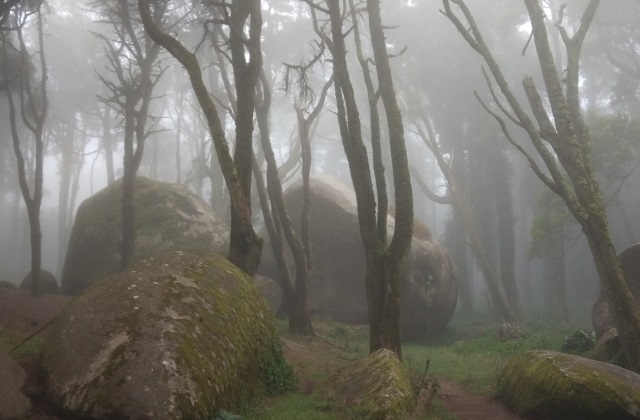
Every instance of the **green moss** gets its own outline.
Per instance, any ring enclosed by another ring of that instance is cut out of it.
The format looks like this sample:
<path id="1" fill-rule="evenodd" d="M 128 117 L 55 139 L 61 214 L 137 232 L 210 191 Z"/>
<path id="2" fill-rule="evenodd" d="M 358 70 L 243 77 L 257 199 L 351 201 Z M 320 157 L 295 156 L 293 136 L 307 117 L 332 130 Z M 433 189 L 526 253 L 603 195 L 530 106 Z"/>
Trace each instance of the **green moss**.
<path id="1" fill-rule="evenodd" d="M 212 418 L 221 409 L 236 411 L 256 397 L 265 392 L 266 368 L 268 361 L 276 357 L 274 343 L 278 342 L 273 316 L 251 280 L 245 274 L 222 257 L 214 256 L 182 271 L 187 281 L 174 280 L 165 291 L 166 298 L 172 301 L 185 303 L 189 307 L 176 312 L 192 315 L 176 320 L 181 331 L 168 333 L 171 341 L 176 343 L 179 359 L 175 361 L 179 369 L 189 369 L 194 386 L 191 393 L 184 393 L 178 396 L 177 405 L 182 416 L 190 418 Z M 198 304 L 188 304 L 180 297 L 190 295 L 199 300 Z M 185 289 L 191 287 L 189 280 L 201 290 L 197 293 Z M 213 270 L 220 275 L 212 277 Z M 184 331 L 192 332 L 185 335 Z M 213 341 L 216 345 L 211 347 Z"/>
<path id="2" fill-rule="evenodd" d="M 392 351 L 381 349 L 371 354 L 366 358 L 342 369 L 336 376 L 335 380 L 337 393 L 340 398 L 357 406 L 357 413 L 368 419 L 404 418 L 413 410 L 414 400 L 414 393 L 407 374 L 402 364 Z"/>
<path id="3" fill-rule="evenodd" d="M 521 414 L 554 418 L 579 418 L 583 419 L 598 418 L 614 418 L 618 419 L 633 418 L 640 414 L 640 376 L 620 368 L 581 358 L 553 352 L 539 351 L 530 351 L 515 357 L 506 364 L 499 376 L 498 393 L 515 411 Z"/>

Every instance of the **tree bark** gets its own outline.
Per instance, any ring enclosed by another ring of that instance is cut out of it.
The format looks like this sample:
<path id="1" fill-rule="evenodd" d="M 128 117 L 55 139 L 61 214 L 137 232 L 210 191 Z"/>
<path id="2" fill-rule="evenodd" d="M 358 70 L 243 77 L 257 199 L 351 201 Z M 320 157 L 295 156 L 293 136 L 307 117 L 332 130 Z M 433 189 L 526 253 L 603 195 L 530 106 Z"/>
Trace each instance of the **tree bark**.
<path id="1" fill-rule="evenodd" d="M 599 5 L 600 0 L 590 0 L 572 37 L 568 35 L 561 22 L 556 24 L 567 52 L 567 64 L 566 73 L 558 74 L 549 42 L 545 21 L 545 14 L 538 0 L 524 0 L 531 20 L 533 37 L 551 111 L 551 117 L 547 112 L 531 78 L 525 77 L 523 84 L 537 127 L 513 94 L 499 66 L 484 42 L 470 11 L 463 0 L 454 1 L 465 17 L 467 25 L 463 24 L 451 8 L 450 0 L 443 0 L 446 16 L 451 20 L 468 43 L 483 57 L 508 104 L 513 114 L 512 119 L 525 130 L 545 165 L 549 176 L 538 168 L 537 163 L 514 141 L 501 118 L 493 114 L 500 124 L 507 139 L 521 151 L 529 161 L 536 174 L 548 187 L 562 198 L 569 210 L 580 224 L 587 239 L 609 304 L 616 324 L 629 369 L 640 372 L 640 310 L 627 285 L 609 233 L 605 209 L 599 186 L 592 169 L 589 133 L 581 112 L 579 67 L 582 44 Z M 550 153 L 547 144 L 553 148 L 555 156 Z M 561 169 L 565 170 L 568 177 L 567 181 Z"/>
<path id="2" fill-rule="evenodd" d="M 222 172 L 227 185 L 231 202 L 231 212 L 232 216 L 229 254 L 228 259 L 252 277 L 255 273 L 259 264 L 262 246 L 262 239 L 254 232 L 251 220 L 251 213 L 250 198 L 246 195 L 239 179 L 235 164 L 230 154 L 229 149 L 216 107 L 205 86 L 199 62 L 195 55 L 188 50 L 174 37 L 161 31 L 151 15 L 149 0 L 138 0 L 142 20 L 145 30 L 154 41 L 161 45 L 186 68 L 195 94 L 207 121 L 210 133 L 212 137 Z"/>

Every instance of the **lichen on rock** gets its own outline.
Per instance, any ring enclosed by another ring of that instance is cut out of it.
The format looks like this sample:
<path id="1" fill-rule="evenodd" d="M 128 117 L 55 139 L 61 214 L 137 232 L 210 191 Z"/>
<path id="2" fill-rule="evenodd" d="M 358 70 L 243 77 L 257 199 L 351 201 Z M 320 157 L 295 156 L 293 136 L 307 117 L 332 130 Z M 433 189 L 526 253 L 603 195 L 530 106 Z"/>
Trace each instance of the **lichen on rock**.
<path id="1" fill-rule="evenodd" d="M 365 358 L 343 368 L 336 374 L 334 379 L 336 396 L 347 404 L 356 406 L 365 419 L 397 419 L 406 418 L 413 408 L 415 396 L 407 372 L 395 353 L 387 349 L 380 349 Z"/>
<path id="2" fill-rule="evenodd" d="M 534 418 L 565 419 L 630 419 L 640 417 L 640 375 L 619 367 L 577 356 L 549 351 L 529 351 L 510 359 L 500 373 L 498 384 L 498 394 L 516 413 Z"/>
<path id="3" fill-rule="evenodd" d="M 52 335 L 44 350 L 42 365 L 47 377 L 47 396 L 62 414 L 85 418 L 106 418 L 203 419 L 214 418 L 220 409 L 235 411 L 263 392 L 265 387 L 265 364 L 271 359 L 275 343 L 278 339 L 272 314 L 249 277 L 224 258 L 216 255 L 203 257 L 177 251 L 171 251 L 144 260 L 124 272 L 112 276 L 90 287 L 72 299 L 54 324 Z"/>

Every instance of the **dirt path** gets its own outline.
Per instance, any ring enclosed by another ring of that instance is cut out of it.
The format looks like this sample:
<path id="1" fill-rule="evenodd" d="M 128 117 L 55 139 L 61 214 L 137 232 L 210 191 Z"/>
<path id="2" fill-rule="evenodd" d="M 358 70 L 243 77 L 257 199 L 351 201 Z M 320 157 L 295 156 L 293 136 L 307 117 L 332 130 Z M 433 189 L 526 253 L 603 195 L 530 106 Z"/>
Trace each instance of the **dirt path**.
<path id="1" fill-rule="evenodd" d="M 461 420 L 513 420 L 522 418 L 511 412 L 500 402 L 481 395 L 473 394 L 465 390 L 459 385 L 445 378 L 439 378 L 440 387 L 437 396 L 451 413 L 456 415 Z"/>

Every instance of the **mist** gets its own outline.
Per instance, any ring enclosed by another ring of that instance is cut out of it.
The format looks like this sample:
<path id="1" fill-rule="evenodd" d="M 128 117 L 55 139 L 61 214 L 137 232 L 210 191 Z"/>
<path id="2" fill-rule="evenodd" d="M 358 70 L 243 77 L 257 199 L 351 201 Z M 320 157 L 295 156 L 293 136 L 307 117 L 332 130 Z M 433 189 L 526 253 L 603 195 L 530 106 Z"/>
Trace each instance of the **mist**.
<path id="1" fill-rule="evenodd" d="M 394 77 L 404 116 L 410 163 L 433 191 L 447 195 L 447 185 L 433 155 L 414 128 L 422 112 L 427 114 L 444 155 L 460 161 L 460 178 L 490 257 L 498 264 L 498 241 L 493 175 L 508 179 L 507 191 L 513 208 L 514 277 L 527 310 L 542 312 L 553 306 L 545 280 L 549 275 L 544 258 L 532 258 L 532 222 L 546 213 L 536 200 L 545 188 L 535 177 L 525 159 L 507 143 L 498 125 L 473 96 L 474 92 L 487 99 L 488 87 L 482 75 L 481 62 L 441 12 L 440 1 L 408 2 L 385 6 L 385 20 L 394 28 L 387 30 L 387 45 L 391 54 Z M 47 89 L 49 108 L 44 134 L 44 191 L 41 211 L 43 267 L 60 277 L 68 238 L 78 204 L 122 175 L 123 118 L 106 84 L 115 83 L 109 45 L 115 45 L 113 29 L 99 3 L 47 2 L 44 29 L 44 50 L 48 72 Z M 640 198 L 637 192 L 638 112 L 637 81 L 624 72 L 624 48 L 633 48 L 623 36 L 635 36 L 633 25 L 639 16 L 620 10 L 637 11 L 633 2 L 613 2 L 602 4 L 585 42 L 580 78 L 584 112 L 594 125 L 593 159 L 603 187 L 615 249 L 622 250 L 638 241 L 639 222 L 632 216 Z M 137 175 L 188 185 L 217 211 L 226 212 L 224 192 L 203 174 L 211 170 L 211 141 L 183 68 L 163 50 L 157 57 L 163 72 L 155 84 L 148 117 L 151 130 Z M 296 85 L 287 86 L 287 66 L 309 61 L 318 48 L 307 8 L 297 2 L 263 2 L 262 52 L 265 70 L 272 86 L 271 139 L 279 166 L 295 153 L 296 127 L 294 103 L 297 99 Z M 516 2 L 499 2 L 472 11 L 517 95 L 524 95 L 518 81 L 526 74 L 540 78 L 533 46 L 527 44 L 530 26 L 523 6 Z M 17 284 L 30 269 L 29 232 L 25 206 L 19 192 L 10 129 L 4 129 L 1 135 L 0 209 L 4 219 L 0 227 L 0 263 L 2 279 Z M 585 316 L 600 284 L 580 227 L 567 219 L 564 235 L 566 294 L 573 316 Z M 488 304 L 481 275 L 467 246 L 451 242 L 452 207 L 432 202 L 414 184 L 414 212 L 450 250 L 461 270 L 460 277 L 468 281 L 476 305 Z M 331 92 L 312 130 L 312 175 L 331 174 L 350 186 L 349 168 L 334 119 L 335 100 Z M 212 65 L 207 69 L 211 92 L 221 106 L 229 140 L 233 142 L 233 120 L 224 107 L 228 104 L 216 66 L 228 66 L 203 45 L 198 52 Z M 326 61 L 308 74 L 310 88 L 318 92 L 330 69 Z M 197 21 L 187 20 L 177 31 L 186 33 L 195 45 L 203 36 Z M 621 115 L 629 121 L 611 129 L 627 130 L 627 134 L 610 134 L 598 127 Z M 29 164 L 33 161 L 28 135 L 22 123 L 24 153 Z M 286 187 L 301 177 L 298 163 L 284 177 Z M 7 102 L 3 95 L 0 115 L 3 127 L 9 127 Z M 29 46 L 35 46 L 35 29 L 27 25 L 24 32 Z M 260 230 L 261 211 L 254 197 L 254 223 Z M 366 102 L 366 91 L 361 83 L 355 86 L 359 101 Z M 583 6 L 585 2 L 575 1 L 567 5 L 567 15 Z M 490 174 L 500 160 L 502 173 Z M 60 208 L 63 187 L 66 204 Z M 561 50 L 556 57 L 565 62 Z"/>

